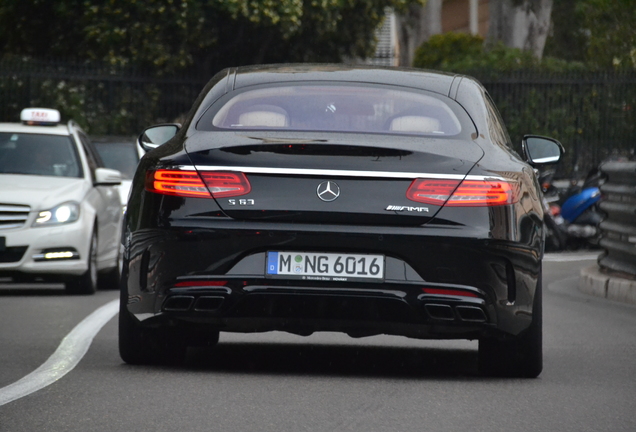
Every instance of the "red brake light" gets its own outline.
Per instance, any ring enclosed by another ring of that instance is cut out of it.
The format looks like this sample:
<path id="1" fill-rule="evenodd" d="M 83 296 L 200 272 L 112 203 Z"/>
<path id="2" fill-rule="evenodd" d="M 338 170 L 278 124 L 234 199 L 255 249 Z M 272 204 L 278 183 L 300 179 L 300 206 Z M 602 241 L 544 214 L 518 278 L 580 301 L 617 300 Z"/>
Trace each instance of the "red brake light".
<path id="1" fill-rule="evenodd" d="M 212 196 L 216 198 L 223 197 L 237 196 L 249 193 L 251 189 L 249 182 L 243 173 L 231 172 L 209 171 L 200 172 L 189 170 L 165 170 L 162 169 L 148 172 L 146 178 L 146 190 L 152 192 L 162 194 L 189 197 L 211 198 Z"/>
<path id="2" fill-rule="evenodd" d="M 478 298 L 479 296 L 473 292 L 456 289 L 440 288 L 433 288 L 425 287 L 421 290 L 427 294 L 447 295 L 460 296 L 469 297 L 473 297 Z"/>
<path id="3" fill-rule="evenodd" d="M 408 188 L 406 195 L 409 200 L 441 206 L 447 201 L 460 182 L 459 180 L 445 180 L 423 179 L 415 179 Z"/>
<path id="4" fill-rule="evenodd" d="M 207 186 L 212 194 L 215 198 L 245 195 L 251 191 L 251 186 L 245 175 L 239 172 L 204 171 L 200 173 L 204 182 Z"/>
<path id="5" fill-rule="evenodd" d="M 151 171 L 146 174 L 146 190 L 156 193 L 168 195 L 194 197 L 211 198 L 210 194 L 196 171 L 166 170 L 158 170 L 156 171 Z"/>
<path id="6" fill-rule="evenodd" d="M 407 198 L 413 201 L 442 206 L 495 206 L 516 203 L 517 197 L 510 182 L 496 180 L 465 180 L 461 182 L 457 180 L 416 179 L 411 184 L 406 194 Z"/>

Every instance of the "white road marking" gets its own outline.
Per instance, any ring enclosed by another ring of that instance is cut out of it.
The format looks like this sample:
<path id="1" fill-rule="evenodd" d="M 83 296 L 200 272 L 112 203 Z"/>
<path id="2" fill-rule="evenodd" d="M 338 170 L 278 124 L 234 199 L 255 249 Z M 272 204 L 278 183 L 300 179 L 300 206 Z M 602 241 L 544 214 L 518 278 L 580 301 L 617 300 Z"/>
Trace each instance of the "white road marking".
<path id="1" fill-rule="evenodd" d="M 55 382 L 71 371 L 80 361 L 88 350 L 93 339 L 105 324 L 118 313 L 119 305 L 119 300 L 114 300 L 97 309 L 76 326 L 63 340 L 55 352 L 51 355 L 47 361 L 34 371 L 14 383 L 0 389 L 0 406 L 33 393 Z"/>
<path id="2" fill-rule="evenodd" d="M 548 262 L 571 262 L 589 260 L 597 260 L 602 251 L 597 252 L 587 253 L 548 253 L 544 255 L 543 261 Z"/>

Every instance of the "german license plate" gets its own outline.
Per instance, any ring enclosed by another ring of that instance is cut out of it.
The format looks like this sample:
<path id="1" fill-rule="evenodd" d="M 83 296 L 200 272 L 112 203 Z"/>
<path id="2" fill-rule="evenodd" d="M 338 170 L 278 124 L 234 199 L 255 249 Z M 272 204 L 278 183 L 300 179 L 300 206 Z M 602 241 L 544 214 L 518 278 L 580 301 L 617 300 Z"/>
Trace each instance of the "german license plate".
<path id="1" fill-rule="evenodd" d="M 382 281 L 384 277 L 385 260 L 383 255 L 324 253 L 298 252 L 283 252 L 269 251 L 267 255 L 267 261 L 266 276 L 274 278 L 290 278 L 317 281 Z"/>

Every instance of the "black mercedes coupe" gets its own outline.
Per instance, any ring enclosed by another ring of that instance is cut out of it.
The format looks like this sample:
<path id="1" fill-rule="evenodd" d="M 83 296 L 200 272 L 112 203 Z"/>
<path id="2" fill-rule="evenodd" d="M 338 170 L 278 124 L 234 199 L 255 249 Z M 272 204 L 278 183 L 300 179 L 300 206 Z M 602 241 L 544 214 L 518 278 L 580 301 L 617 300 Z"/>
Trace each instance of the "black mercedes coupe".
<path id="1" fill-rule="evenodd" d="M 147 152 L 136 173 L 126 215 L 119 323 L 119 349 L 123 361 L 133 364 L 182 359 L 188 346 L 217 344 L 220 332 L 254 332 L 283 331 L 306 336 L 318 331 L 344 332 L 354 338 L 385 334 L 427 339 L 478 339 L 480 372 L 489 376 L 537 377 L 542 369 L 542 261 L 545 235 L 541 194 L 534 172 L 535 166 L 558 162 L 564 149 L 556 140 L 533 135 L 523 137 L 523 158 L 514 151 L 499 113 L 482 85 L 466 76 L 411 69 L 334 65 L 299 64 L 229 68 L 215 75 L 201 93 L 183 124 L 161 124 L 146 129 L 138 139 Z"/>

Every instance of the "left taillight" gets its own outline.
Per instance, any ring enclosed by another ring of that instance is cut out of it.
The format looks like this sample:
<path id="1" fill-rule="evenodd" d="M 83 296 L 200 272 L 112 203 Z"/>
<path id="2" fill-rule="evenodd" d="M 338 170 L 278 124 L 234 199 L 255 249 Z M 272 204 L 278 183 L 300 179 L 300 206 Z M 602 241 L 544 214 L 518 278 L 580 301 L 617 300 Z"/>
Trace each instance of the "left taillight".
<path id="1" fill-rule="evenodd" d="M 251 188 L 249 181 L 244 174 L 239 172 L 209 171 L 198 172 L 193 170 L 168 170 L 161 169 L 147 172 L 146 177 L 146 183 L 145 187 L 147 191 L 161 194 L 188 197 L 211 198 L 230 197 L 244 195 L 250 192 Z"/>
<path id="2" fill-rule="evenodd" d="M 455 180 L 417 179 L 412 182 L 407 191 L 406 195 L 409 200 L 441 206 L 473 207 L 478 206 L 495 206 L 511 204 L 517 202 L 517 195 L 512 184 L 506 181 L 492 180 Z"/>

